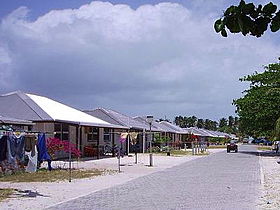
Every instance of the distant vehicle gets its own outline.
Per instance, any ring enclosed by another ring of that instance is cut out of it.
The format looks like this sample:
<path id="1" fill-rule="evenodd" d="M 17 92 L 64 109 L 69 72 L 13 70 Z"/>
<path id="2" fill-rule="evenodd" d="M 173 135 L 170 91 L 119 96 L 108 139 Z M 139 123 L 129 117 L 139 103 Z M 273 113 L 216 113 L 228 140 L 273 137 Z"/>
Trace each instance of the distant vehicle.
<path id="1" fill-rule="evenodd" d="M 255 139 L 251 142 L 255 144 L 260 144 L 270 146 L 272 146 L 273 142 L 272 144 L 272 141 L 262 138 L 258 139 Z"/>
<path id="2" fill-rule="evenodd" d="M 237 154 L 238 150 L 238 145 L 237 145 L 235 140 L 231 140 L 230 143 L 227 144 L 227 153 L 232 152 L 230 151 L 235 151 Z"/>
<path id="3" fill-rule="evenodd" d="M 279 150 L 280 141 L 275 141 L 273 144 L 273 148 L 272 149 L 276 151 L 277 154 Z"/>
<path id="4" fill-rule="evenodd" d="M 263 145 L 272 146 L 273 142 L 269 140 L 264 140 L 263 143 Z"/>
<path id="5" fill-rule="evenodd" d="M 241 141 L 245 144 L 249 143 L 249 139 L 247 138 L 245 138 Z"/>

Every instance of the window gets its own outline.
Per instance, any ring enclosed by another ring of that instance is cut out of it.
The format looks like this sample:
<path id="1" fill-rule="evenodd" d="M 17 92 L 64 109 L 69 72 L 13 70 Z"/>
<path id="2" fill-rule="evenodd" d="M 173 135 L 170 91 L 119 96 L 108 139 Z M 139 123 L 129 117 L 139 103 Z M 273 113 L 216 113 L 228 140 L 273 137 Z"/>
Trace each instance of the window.
<path id="1" fill-rule="evenodd" d="M 108 128 L 104 128 L 104 142 L 110 142 L 111 140 L 111 139 L 110 136 L 111 138 L 110 131 L 112 131 Z"/>
<path id="2" fill-rule="evenodd" d="M 55 137 L 60 139 L 63 140 L 69 140 L 69 125 L 64 123 L 55 123 L 54 127 Z"/>
<path id="3" fill-rule="evenodd" d="M 87 130 L 87 138 L 88 142 L 93 142 L 97 143 L 97 142 L 99 139 L 99 128 L 95 127 L 88 127 Z"/>

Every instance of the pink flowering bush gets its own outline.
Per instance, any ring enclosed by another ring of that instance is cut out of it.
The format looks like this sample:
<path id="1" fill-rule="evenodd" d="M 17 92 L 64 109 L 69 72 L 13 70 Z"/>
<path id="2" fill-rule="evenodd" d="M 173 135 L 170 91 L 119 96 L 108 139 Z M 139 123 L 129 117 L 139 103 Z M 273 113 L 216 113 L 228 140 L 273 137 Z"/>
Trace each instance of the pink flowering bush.
<path id="1" fill-rule="evenodd" d="M 76 148 L 76 145 L 68 141 L 57 139 L 59 138 L 48 138 L 47 141 L 47 146 L 49 154 L 53 157 L 52 158 L 54 157 L 56 152 L 63 151 L 67 153 L 71 152 L 71 154 L 75 157 L 79 157 L 81 156 L 81 152 L 80 150 Z"/>

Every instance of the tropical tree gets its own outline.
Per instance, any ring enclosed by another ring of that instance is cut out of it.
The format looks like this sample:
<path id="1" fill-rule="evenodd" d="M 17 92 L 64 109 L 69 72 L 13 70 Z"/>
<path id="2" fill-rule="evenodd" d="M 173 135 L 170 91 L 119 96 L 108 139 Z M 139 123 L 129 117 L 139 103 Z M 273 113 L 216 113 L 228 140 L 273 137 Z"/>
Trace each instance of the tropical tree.
<path id="1" fill-rule="evenodd" d="M 189 116 L 187 123 L 187 127 L 192 127 L 196 126 L 197 121 L 197 117 L 195 116 L 191 116 L 190 118 Z"/>
<path id="2" fill-rule="evenodd" d="M 197 125 L 195 125 L 199 128 L 204 128 L 204 120 L 202 119 L 198 119 L 197 121 Z"/>
<path id="3" fill-rule="evenodd" d="M 185 119 L 180 115 L 181 116 L 176 116 L 174 122 L 175 124 L 181 127 L 185 127 Z"/>
<path id="4" fill-rule="evenodd" d="M 227 8 L 223 14 L 222 18 L 218 19 L 214 24 L 214 28 L 217 33 L 221 33 L 222 37 L 227 37 L 227 31 L 230 31 L 232 33 L 241 33 L 245 36 L 248 34 L 253 36 L 258 37 L 262 36 L 269 26 L 272 32 L 277 32 L 280 28 L 280 11 L 278 10 L 276 5 L 271 2 L 265 5 L 259 5 L 257 6 L 252 3 L 247 3 L 243 0 L 241 0 L 238 6 L 233 5 Z"/>
<path id="5" fill-rule="evenodd" d="M 243 97 L 233 101 L 233 103 L 236 107 L 236 111 L 239 116 L 239 125 L 240 131 L 249 135 L 254 136 L 272 136 L 275 129 L 276 123 L 280 116 L 280 63 L 274 63 L 264 67 L 265 71 L 262 73 L 258 73 L 256 72 L 253 74 L 240 79 L 241 81 L 245 81 L 250 82 L 250 88 L 244 91 L 245 95 Z"/>
<path id="6" fill-rule="evenodd" d="M 226 127 L 227 126 L 227 122 L 228 122 L 226 118 L 221 118 L 219 121 L 219 128 Z"/>
<path id="7" fill-rule="evenodd" d="M 229 116 L 228 119 L 228 126 L 232 128 L 234 127 L 234 120 L 233 116 Z"/>

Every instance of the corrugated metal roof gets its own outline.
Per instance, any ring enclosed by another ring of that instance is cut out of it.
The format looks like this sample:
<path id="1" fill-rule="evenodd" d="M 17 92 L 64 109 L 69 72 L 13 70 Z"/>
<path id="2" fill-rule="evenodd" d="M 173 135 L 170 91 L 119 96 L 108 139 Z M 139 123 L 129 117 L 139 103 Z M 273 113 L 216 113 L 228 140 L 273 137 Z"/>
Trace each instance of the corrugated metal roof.
<path id="1" fill-rule="evenodd" d="M 109 109 L 102 108 L 98 108 L 93 110 L 89 110 L 83 111 L 93 116 L 98 117 L 108 122 L 124 126 L 134 129 L 138 129 L 142 130 L 144 129 L 148 130 L 149 128 L 149 126 L 144 123 L 138 121 L 129 116 L 123 114 L 113 110 Z"/>
<path id="2" fill-rule="evenodd" d="M 9 117 L 0 116 L 0 125 L 1 123 L 3 124 L 18 125 L 33 125 L 33 123 L 31 121 L 23 120 L 18 119 Z"/>
<path id="3" fill-rule="evenodd" d="M 155 121 L 152 122 L 151 131 L 156 132 L 167 132 L 166 129 L 157 122 Z M 149 124 L 146 120 L 146 117 L 142 117 L 139 116 L 135 117 L 132 118 L 140 122 L 146 124 L 149 128 Z"/>
<path id="4" fill-rule="evenodd" d="M 231 134 L 224 133 L 224 132 L 208 130 L 207 129 L 203 129 L 195 127 L 191 127 L 187 128 L 184 128 L 188 133 L 200 136 L 211 137 L 217 137 L 224 138 L 228 136 L 231 136 Z"/>
<path id="5" fill-rule="evenodd" d="M 16 118 L 33 121 L 59 121 L 76 124 L 92 126 L 105 127 L 115 127 L 115 126 L 103 120 L 87 114 L 79 110 L 45 97 L 32 94 L 27 94 L 20 91 L 16 91 L 11 93 L 0 96 L 0 114 L 11 117 Z M 123 126 L 116 126 L 119 128 L 123 128 Z"/>
<path id="6" fill-rule="evenodd" d="M 173 129 L 173 132 L 181 134 L 186 134 L 187 132 L 185 130 L 178 126 L 166 121 L 162 121 L 159 123 L 171 129 L 172 131 Z"/>
<path id="7" fill-rule="evenodd" d="M 21 91 L 18 91 L 0 96 L 0 114 L 14 118 L 27 120 L 36 121 L 40 121 L 42 120 L 49 121 L 53 119 L 48 115 L 39 107 L 28 97 L 23 93 Z"/>

